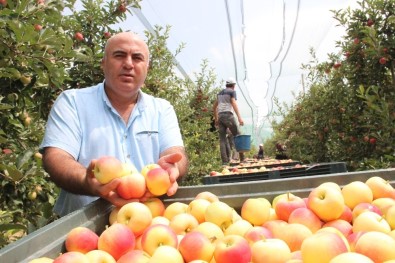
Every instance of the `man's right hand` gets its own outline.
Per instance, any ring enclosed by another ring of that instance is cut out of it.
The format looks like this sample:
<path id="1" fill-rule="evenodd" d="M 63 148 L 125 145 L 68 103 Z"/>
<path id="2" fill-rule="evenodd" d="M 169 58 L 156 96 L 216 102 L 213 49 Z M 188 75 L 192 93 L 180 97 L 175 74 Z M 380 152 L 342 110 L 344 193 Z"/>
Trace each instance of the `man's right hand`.
<path id="1" fill-rule="evenodd" d="M 100 183 L 95 177 L 93 171 L 95 164 L 97 160 L 92 160 L 87 170 L 86 183 L 94 196 L 98 196 L 108 201 L 114 205 L 120 207 L 128 203 L 132 202 L 139 201 L 138 199 L 124 199 L 118 195 L 116 190 L 121 181 L 118 177 L 105 184 Z"/>

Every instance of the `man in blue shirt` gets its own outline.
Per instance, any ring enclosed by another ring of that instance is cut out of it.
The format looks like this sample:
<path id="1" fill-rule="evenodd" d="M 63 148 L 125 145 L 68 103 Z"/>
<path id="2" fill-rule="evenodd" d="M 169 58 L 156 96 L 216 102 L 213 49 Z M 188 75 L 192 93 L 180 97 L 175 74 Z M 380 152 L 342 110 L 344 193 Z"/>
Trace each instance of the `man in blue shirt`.
<path id="1" fill-rule="evenodd" d="M 177 118 L 173 107 L 168 101 L 148 95 L 140 90 L 146 78 L 149 65 L 149 51 L 145 42 L 135 34 L 128 32 L 122 32 L 110 38 L 107 43 L 101 64 L 105 78 L 104 82 L 92 87 L 64 91 L 57 99 L 50 113 L 43 141 L 40 147 L 43 153 L 43 164 L 51 179 L 62 189 L 54 208 L 55 212 L 62 216 L 80 208 L 100 197 L 105 199 L 117 206 L 121 206 L 133 200 L 124 200 L 115 192 L 120 180 L 115 179 L 104 185 L 98 182 L 92 173 L 96 159 L 105 156 L 113 156 L 124 162 L 130 162 L 140 171 L 146 164 L 157 163 L 169 172 L 172 185 L 167 192 L 169 196 L 176 193 L 178 186 L 177 181 L 187 173 L 188 163 Z M 143 199 L 152 196 L 148 191 Z"/>
<path id="2" fill-rule="evenodd" d="M 226 88 L 220 91 L 215 102 L 213 107 L 215 124 L 218 128 L 219 131 L 220 149 L 222 164 L 225 165 L 229 164 L 230 159 L 226 152 L 227 140 L 227 129 L 229 129 L 234 136 L 241 134 L 239 127 L 236 121 L 235 114 L 239 123 L 242 127 L 244 124 L 243 120 L 241 117 L 236 100 L 237 98 L 235 89 L 236 83 L 233 79 L 226 80 Z M 244 152 L 239 152 L 240 161 L 244 160 Z"/>

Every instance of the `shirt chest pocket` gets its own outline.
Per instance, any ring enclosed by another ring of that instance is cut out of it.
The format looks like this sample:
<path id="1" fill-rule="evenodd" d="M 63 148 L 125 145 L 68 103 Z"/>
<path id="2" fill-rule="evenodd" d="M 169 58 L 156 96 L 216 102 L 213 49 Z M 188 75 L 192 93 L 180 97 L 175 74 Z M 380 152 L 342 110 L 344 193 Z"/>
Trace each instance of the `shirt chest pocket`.
<path id="1" fill-rule="evenodd" d="M 150 130 L 148 131 L 140 131 L 136 133 L 136 138 L 139 140 L 143 140 L 150 139 L 156 137 L 158 137 L 159 132 L 156 130 Z"/>

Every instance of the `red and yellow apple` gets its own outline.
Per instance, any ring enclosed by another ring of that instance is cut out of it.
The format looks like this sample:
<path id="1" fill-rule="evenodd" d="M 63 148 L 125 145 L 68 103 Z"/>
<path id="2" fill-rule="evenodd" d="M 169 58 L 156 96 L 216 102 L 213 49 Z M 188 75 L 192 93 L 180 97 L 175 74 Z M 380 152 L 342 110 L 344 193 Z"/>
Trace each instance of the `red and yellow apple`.
<path id="1" fill-rule="evenodd" d="M 267 221 L 268 221 L 270 217 L 270 213 L 271 203 L 265 198 L 247 198 L 243 203 L 241 209 L 241 217 L 251 223 L 252 225 L 256 226 L 261 225 Z"/>
<path id="2" fill-rule="evenodd" d="M 213 258 L 214 249 L 215 247 L 213 243 L 202 233 L 197 231 L 193 231 L 186 234 L 181 240 L 179 244 L 178 249 L 184 258 L 185 262 L 189 262 L 195 260 L 204 260 L 208 262 Z"/>
<path id="3" fill-rule="evenodd" d="M 124 254 L 134 249 L 135 247 L 135 237 L 133 233 L 130 228 L 123 224 L 119 223 L 115 223 L 107 228 L 100 234 L 98 242 L 98 249 L 108 252 L 116 261 Z"/>
<path id="4" fill-rule="evenodd" d="M 297 223 L 302 224 L 309 228 L 310 229 L 312 233 L 314 233 L 322 227 L 323 223 L 317 215 L 311 210 L 306 207 L 301 207 L 296 209 L 290 214 L 288 219 L 288 223 Z"/>
<path id="5" fill-rule="evenodd" d="M 305 201 L 302 198 L 295 195 L 291 193 L 288 193 L 281 198 L 279 198 L 274 209 L 275 209 L 276 214 L 278 219 L 283 220 L 287 222 L 290 215 L 295 209 L 303 207 L 306 207 Z"/>
<path id="6" fill-rule="evenodd" d="M 131 251 L 130 251 L 120 257 L 116 263 L 132 263 L 130 262 L 137 263 L 148 263 L 150 258 L 150 257 L 147 253 L 142 250 L 138 250 L 136 249 Z"/>
<path id="7" fill-rule="evenodd" d="M 77 251 L 69 251 L 71 252 L 66 252 L 60 255 L 53 260 L 53 263 L 68 263 L 72 262 L 85 263 L 90 263 L 89 259 L 87 258 L 85 254 Z"/>
<path id="8" fill-rule="evenodd" d="M 85 254 L 89 261 L 89 262 L 108 263 L 117 263 L 117 262 L 113 257 L 112 255 L 107 252 L 103 250 L 95 249 L 97 250 L 92 250 L 88 252 Z"/>
<path id="9" fill-rule="evenodd" d="M 199 223 L 196 218 L 192 215 L 188 213 L 181 213 L 176 215 L 169 221 L 169 225 L 177 235 L 184 235 L 189 232 L 196 228 L 199 224 Z"/>
<path id="10" fill-rule="evenodd" d="M 307 203 L 307 207 L 313 211 L 321 220 L 325 222 L 337 219 L 341 216 L 344 210 L 344 199 L 342 193 L 334 187 L 328 186 L 322 186 L 322 185 L 313 189 L 309 194 Z"/>
<path id="11" fill-rule="evenodd" d="M 362 203 L 357 204 L 352 211 L 352 222 L 358 216 L 362 213 L 368 211 L 374 212 L 380 215 L 382 215 L 382 213 L 380 209 L 376 206 L 370 203 L 364 202 L 360 202 Z"/>
<path id="12" fill-rule="evenodd" d="M 182 256 L 178 249 L 172 246 L 166 245 L 162 245 L 155 250 L 149 261 L 149 263 L 184 263 L 184 261 Z"/>
<path id="13" fill-rule="evenodd" d="M 340 254 L 344 253 L 349 252 L 349 246 L 346 239 L 345 241 L 341 234 L 329 231 L 320 231 L 320 230 L 315 233 L 309 237 L 305 239 L 301 246 L 301 252 L 302 258 L 304 263 L 316 263 L 318 258 L 320 262 L 328 262 L 335 257 Z"/>
<path id="14" fill-rule="evenodd" d="M 244 238 L 238 235 L 229 235 L 225 236 L 216 242 L 214 253 L 214 258 L 216 263 L 249 263 L 251 260 L 251 250 L 248 241 Z"/>
<path id="15" fill-rule="evenodd" d="M 162 200 L 156 197 L 152 197 L 142 202 L 144 204 L 150 209 L 151 213 L 153 218 L 159 216 L 164 216 L 165 206 Z"/>
<path id="16" fill-rule="evenodd" d="M 156 196 L 160 196 L 166 193 L 169 188 L 170 188 L 171 184 L 169 173 L 164 169 L 160 167 L 159 167 L 151 169 L 147 172 L 146 177 L 146 184 L 148 189 L 152 194 Z"/>
<path id="17" fill-rule="evenodd" d="M 337 219 L 325 223 L 322 227 L 322 228 L 329 227 L 333 227 L 337 229 L 346 237 L 353 232 L 352 230 L 352 226 L 350 222 L 341 219 Z"/>
<path id="18" fill-rule="evenodd" d="M 129 227 L 132 231 L 136 237 L 141 235 L 147 227 L 151 224 L 152 216 L 151 212 L 147 206 L 139 202 L 132 202 L 124 205 L 120 208 L 117 214 L 117 222 L 125 225 Z"/>
<path id="19" fill-rule="evenodd" d="M 195 199 L 205 199 L 209 201 L 210 202 L 219 201 L 219 200 L 218 196 L 211 192 L 207 191 L 205 191 L 198 193 L 195 197 Z"/>
<path id="20" fill-rule="evenodd" d="M 155 224 L 157 225 L 152 225 L 147 228 L 144 232 L 141 237 L 141 246 L 144 251 L 151 256 L 152 256 L 156 249 L 161 246 L 165 245 L 170 246 L 177 248 L 178 246 L 178 239 L 176 233 L 169 226 L 160 224 Z"/>
<path id="21" fill-rule="evenodd" d="M 385 212 L 384 217 L 390 226 L 391 228 L 391 230 L 395 230 L 395 205 L 393 205 L 389 207 Z"/>
<path id="22" fill-rule="evenodd" d="M 376 213 L 371 211 L 367 211 L 362 213 L 354 219 L 352 227 L 353 232 L 365 231 L 366 232 L 375 231 L 382 232 L 387 234 L 391 232 L 391 228 L 387 221 L 383 217 Z"/>
<path id="23" fill-rule="evenodd" d="M 395 190 L 393 186 L 386 180 L 378 176 L 373 176 L 369 178 L 368 178 L 365 183 L 372 191 L 373 195 L 373 199 L 383 198 L 384 197 L 388 197 L 394 199 L 395 199 Z"/>
<path id="24" fill-rule="evenodd" d="M 92 250 L 97 250 L 99 236 L 92 230 L 86 227 L 83 227 L 79 226 L 81 227 L 76 227 L 69 231 L 66 237 L 65 242 L 65 247 L 67 251 L 75 251 L 80 252 L 84 254 Z"/>
<path id="25" fill-rule="evenodd" d="M 187 213 L 191 214 L 192 215 L 197 219 L 199 223 L 201 223 L 205 221 L 205 212 L 208 206 L 211 202 L 206 199 L 201 198 L 199 199 L 195 199 L 191 201 L 188 205 L 187 209 Z"/>
<path id="26" fill-rule="evenodd" d="M 353 181 L 349 183 L 345 185 L 344 185 L 341 191 L 344 199 L 345 204 L 352 210 L 357 204 L 362 203 L 371 203 L 373 200 L 373 193 L 369 186 L 363 182 L 359 181 Z"/>
<path id="27" fill-rule="evenodd" d="M 149 170 L 151 170 L 155 168 L 160 168 L 161 166 L 159 164 L 155 163 L 151 163 L 146 165 L 141 169 L 140 173 L 146 178 L 146 176 Z"/>
<path id="28" fill-rule="evenodd" d="M 280 239 L 276 238 L 271 238 L 264 240 L 260 240 L 256 242 L 251 246 L 252 262 L 257 263 L 283 262 L 288 262 L 291 258 L 291 252 L 286 242 Z"/>
<path id="29" fill-rule="evenodd" d="M 224 230 L 224 235 L 238 235 L 244 237 L 245 233 L 254 226 L 248 221 L 243 219 L 242 219 L 234 222 L 230 225 Z"/>
<path id="30" fill-rule="evenodd" d="M 188 204 L 176 201 L 168 205 L 165 209 L 163 216 L 169 219 L 170 220 L 176 215 L 182 213 L 186 213 L 188 208 Z"/>
<path id="31" fill-rule="evenodd" d="M 355 252 L 362 254 L 368 257 L 375 262 L 385 262 L 391 260 L 395 260 L 395 240 L 387 234 L 380 232 L 374 231 L 370 231 L 360 236 L 355 246 Z"/>
<path id="32" fill-rule="evenodd" d="M 281 231 L 277 231 L 275 235 L 274 233 L 274 238 L 277 238 L 283 240 L 288 246 L 291 252 L 297 251 L 301 249 L 301 246 L 305 239 L 313 235 L 312 231 L 307 227 L 304 225 L 297 223 L 288 223 L 283 225 Z"/>
<path id="33" fill-rule="evenodd" d="M 114 207 L 110 213 L 109 218 L 109 224 L 111 225 L 115 223 L 116 223 L 117 219 L 117 215 L 119 211 L 120 207 Z"/>
<path id="34" fill-rule="evenodd" d="M 233 223 L 233 208 L 224 202 L 220 201 L 214 201 L 206 208 L 205 215 L 205 221 L 211 222 L 214 223 L 219 226 L 222 230 L 224 230 L 230 225 Z"/>
<path id="35" fill-rule="evenodd" d="M 268 239 L 269 238 L 273 238 L 273 234 L 272 233 L 268 228 L 261 226 L 254 226 L 248 230 L 247 231 L 244 235 L 244 238 L 249 242 L 250 246 L 257 241 L 262 240 Z"/>
<path id="36" fill-rule="evenodd" d="M 116 178 L 118 178 L 124 175 L 123 164 L 120 160 L 112 156 L 103 156 L 96 160 L 96 162 L 93 171 L 95 177 L 100 183 L 105 184 Z"/>
<path id="37" fill-rule="evenodd" d="M 120 178 L 120 182 L 116 190 L 119 196 L 120 196 L 125 199 L 136 199 L 140 198 L 145 194 L 146 190 L 146 180 L 143 175 L 137 172 L 135 172 L 127 175 L 123 176 Z"/>
<path id="38" fill-rule="evenodd" d="M 338 255 L 331 260 L 330 263 L 371 263 L 375 263 L 370 258 L 364 255 L 354 252 L 347 252 Z"/>
<path id="39" fill-rule="evenodd" d="M 206 237 L 210 239 L 210 241 L 214 243 L 215 242 L 223 237 L 224 237 L 224 233 L 220 227 L 214 223 L 205 221 L 205 222 L 200 223 L 193 231 L 195 231 L 203 233 Z"/>

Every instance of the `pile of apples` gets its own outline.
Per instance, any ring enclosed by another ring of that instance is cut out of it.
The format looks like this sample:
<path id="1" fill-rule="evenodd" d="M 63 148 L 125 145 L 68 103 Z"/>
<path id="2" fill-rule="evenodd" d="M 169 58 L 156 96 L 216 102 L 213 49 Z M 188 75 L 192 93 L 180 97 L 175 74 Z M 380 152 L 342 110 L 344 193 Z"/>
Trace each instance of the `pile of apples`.
<path id="1" fill-rule="evenodd" d="M 312 189 L 306 198 L 290 192 L 278 195 L 271 202 L 264 197 L 251 197 L 244 200 L 242 206 L 237 210 L 220 200 L 218 196 L 208 191 L 200 192 L 190 203 L 174 202 L 166 207 L 159 197 L 154 197 L 144 202 L 132 202 L 120 207 L 115 207 L 109 215 L 109 224 L 100 235 L 84 227 L 78 227 L 71 230 L 65 240 L 66 251 L 54 259 L 44 258 L 35 259 L 29 263 L 48 262 L 57 263 L 61 262 L 144 263 L 267 263 L 275 262 L 294 263 L 302 262 L 307 263 L 362 263 L 395 262 L 395 191 L 393 186 L 381 177 L 375 176 L 364 181 L 354 181 L 342 186 L 332 182 L 326 182 Z"/>

